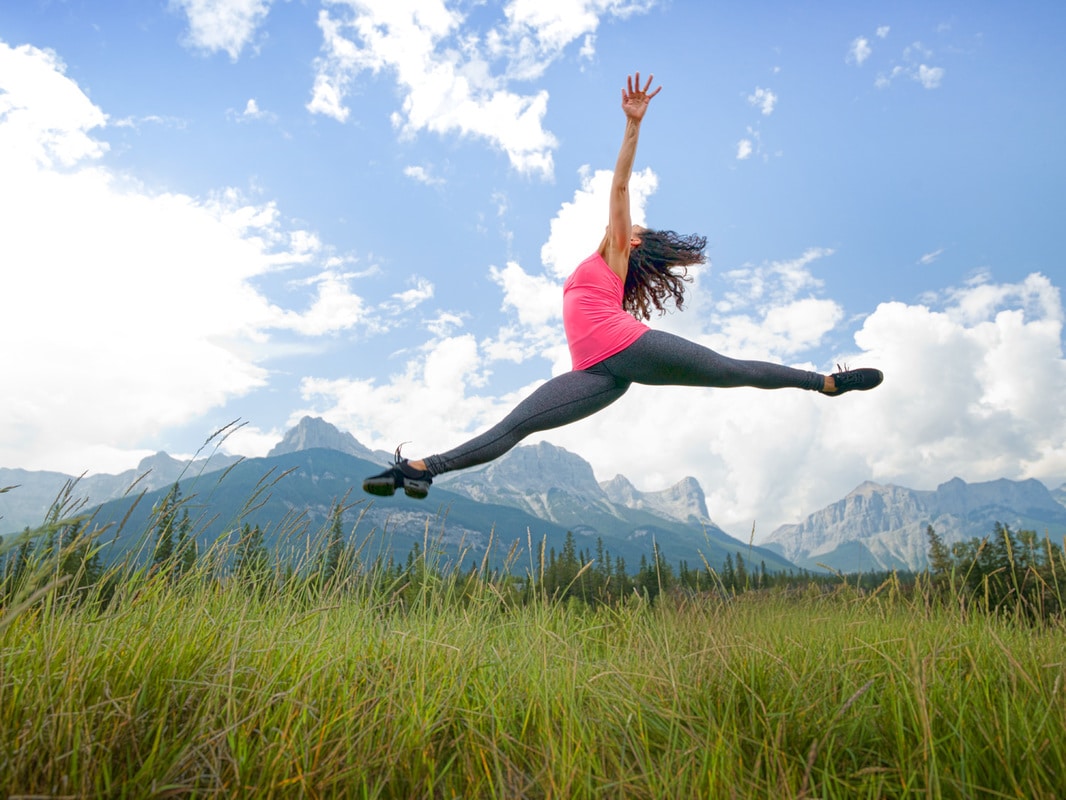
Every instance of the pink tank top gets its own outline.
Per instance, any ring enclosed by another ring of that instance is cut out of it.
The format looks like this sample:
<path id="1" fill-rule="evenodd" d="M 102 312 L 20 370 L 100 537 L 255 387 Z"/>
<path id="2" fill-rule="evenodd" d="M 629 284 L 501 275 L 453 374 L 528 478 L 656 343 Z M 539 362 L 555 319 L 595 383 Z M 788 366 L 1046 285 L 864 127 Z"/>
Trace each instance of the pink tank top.
<path id="1" fill-rule="evenodd" d="M 650 328 L 622 309 L 624 284 L 598 252 L 583 261 L 567 279 L 563 288 L 563 321 L 574 370 L 585 369 L 625 349 Z"/>

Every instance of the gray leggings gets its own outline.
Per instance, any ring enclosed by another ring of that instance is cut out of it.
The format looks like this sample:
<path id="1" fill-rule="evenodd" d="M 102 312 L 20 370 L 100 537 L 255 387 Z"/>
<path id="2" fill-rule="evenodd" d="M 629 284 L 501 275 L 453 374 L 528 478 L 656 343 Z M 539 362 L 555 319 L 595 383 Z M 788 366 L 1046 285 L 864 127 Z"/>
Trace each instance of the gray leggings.
<path id="1" fill-rule="evenodd" d="M 766 362 L 731 359 L 703 346 L 665 332 L 649 330 L 624 350 L 584 370 L 576 370 L 554 377 L 537 389 L 500 422 L 485 432 L 446 453 L 430 456 L 424 460 L 432 476 L 473 466 L 497 459 L 532 433 L 562 426 L 589 416 L 619 399 L 632 384 L 714 387 L 754 387 L 764 389 L 792 388 L 819 390 L 823 388 L 824 375 Z"/>

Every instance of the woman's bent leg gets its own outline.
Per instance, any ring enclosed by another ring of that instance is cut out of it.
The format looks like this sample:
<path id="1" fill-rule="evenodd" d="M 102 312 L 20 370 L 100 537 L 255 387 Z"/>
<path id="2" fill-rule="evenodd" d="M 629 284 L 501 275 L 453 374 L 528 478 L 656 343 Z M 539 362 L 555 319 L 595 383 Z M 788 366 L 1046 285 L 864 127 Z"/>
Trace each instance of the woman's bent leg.
<path id="1" fill-rule="evenodd" d="M 501 456 L 530 434 L 564 425 L 591 415 L 617 400 L 628 389 L 629 381 L 612 376 L 597 365 L 589 369 L 570 372 L 554 377 L 537 389 L 499 423 L 473 439 L 447 452 L 424 459 L 428 471 L 434 476 L 450 471 L 466 468 L 491 461 Z"/>
<path id="2" fill-rule="evenodd" d="M 764 389 L 795 388 L 819 391 L 823 388 L 825 377 L 819 373 L 802 370 L 768 362 L 735 359 L 724 356 L 708 348 L 672 334 L 650 330 L 624 350 L 601 363 L 602 367 L 619 378 L 642 384 L 717 387 L 735 387 L 746 386 Z"/>

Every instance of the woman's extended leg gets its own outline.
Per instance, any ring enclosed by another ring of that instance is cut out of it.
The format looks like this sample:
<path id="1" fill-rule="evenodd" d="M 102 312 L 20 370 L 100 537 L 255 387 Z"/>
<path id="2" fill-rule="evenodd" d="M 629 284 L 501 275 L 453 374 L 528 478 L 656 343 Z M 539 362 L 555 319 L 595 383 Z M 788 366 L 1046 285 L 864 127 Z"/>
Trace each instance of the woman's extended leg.
<path id="1" fill-rule="evenodd" d="M 551 379 L 536 390 L 500 422 L 487 431 L 449 451 L 414 462 L 402 459 L 397 449 L 395 463 L 388 469 L 363 481 L 363 490 L 381 496 L 391 496 L 401 487 L 409 496 L 420 498 L 427 496 L 432 477 L 446 472 L 478 465 L 498 458 L 531 433 L 561 426 L 586 417 L 614 402 L 628 389 L 630 382 L 610 374 L 598 364 L 588 369 L 569 372 Z"/>
<path id="2" fill-rule="evenodd" d="M 622 396 L 630 385 L 629 381 L 612 376 L 596 366 L 589 369 L 570 372 L 554 377 L 537 389 L 500 422 L 487 431 L 447 452 L 424 459 L 429 474 L 435 475 L 484 463 L 498 458 L 532 433 L 565 425 L 588 416 L 604 408 Z"/>
<path id="3" fill-rule="evenodd" d="M 734 359 L 720 354 L 706 347 L 666 332 L 649 330 L 626 349 L 602 362 L 598 366 L 620 379 L 642 384 L 717 387 L 737 387 L 746 386 L 764 389 L 795 388 L 818 391 L 824 390 L 826 377 L 819 373 L 801 370 L 769 362 Z"/>
<path id="4" fill-rule="evenodd" d="M 530 434 L 568 424 L 595 413 L 621 397 L 632 383 L 713 387 L 797 388 L 837 395 L 850 391 L 871 389 L 880 384 L 883 376 L 878 369 L 845 370 L 829 376 L 768 362 L 732 359 L 698 344 L 664 332 L 650 330 L 624 350 L 587 369 L 565 373 L 545 383 L 491 429 L 452 450 L 412 463 L 396 454 L 396 463 L 383 473 L 364 480 L 363 489 L 373 494 L 389 496 L 401 487 L 411 497 L 425 498 L 434 475 L 481 464 L 498 458 Z"/>

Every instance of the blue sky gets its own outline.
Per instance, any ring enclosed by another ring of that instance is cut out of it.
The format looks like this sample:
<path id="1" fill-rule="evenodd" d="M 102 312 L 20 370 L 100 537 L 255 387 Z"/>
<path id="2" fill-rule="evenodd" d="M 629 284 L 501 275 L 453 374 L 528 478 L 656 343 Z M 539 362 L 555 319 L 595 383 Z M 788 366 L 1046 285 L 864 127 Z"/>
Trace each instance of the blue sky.
<path id="1" fill-rule="evenodd" d="M 215 429 L 238 417 L 247 424 L 225 443 L 230 451 L 261 456 L 305 413 L 322 416 L 369 446 L 421 456 L 449 448 L 494 422 L 543 380 L 570 367 L 560 321 L 561 281 L 597 245 L 606 221 L 605 192 L 624 126 L 618 99 L 627 74 L 638 69 L 663 85 L 644 125 L 632 185 L 634 217 L 651 226 L 706 234 L 710 261 L 691 283 L 685 309 L 651 323 L 728 353 L 830 371 L 836 363 L 881 366 L 887 379 L 878 392 L 833 399 L 803 393 L 634 387 L 618 404 L 591 419 L 540 437 L 584 456 L 602 481 L 622 472 L 642 490 L 661 489 L 691 474 L 705 487 L 712 518 L 739 536 L 797 520 L 869 480 L 929 489 L 948 479 L 1040 478 L 1054 488 L 1066 480 L 1066 362 L 1063 358 L 1062 247 L 1066 57 L 1059 41 L 1066 9 L 1055 3 L 712 3 L 599 0 L 480 2 L 173 0 L 166 2 L 27 2 L 0 6 L 0 336 L 5 344 L 0 399 L 0 465 L 71 472 L 120 472 L 155 450 L 191 455 Z"/>

